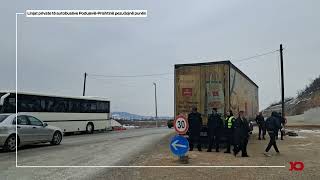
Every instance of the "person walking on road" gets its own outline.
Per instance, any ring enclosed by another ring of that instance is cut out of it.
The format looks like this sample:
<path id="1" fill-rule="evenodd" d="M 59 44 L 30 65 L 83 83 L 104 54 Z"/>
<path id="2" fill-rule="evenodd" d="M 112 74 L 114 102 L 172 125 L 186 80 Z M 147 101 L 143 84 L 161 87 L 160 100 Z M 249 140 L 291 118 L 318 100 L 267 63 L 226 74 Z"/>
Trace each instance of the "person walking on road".
<path id="1" fill-rule="evenodd" d="M 256 119 L 255 119 L 259 129 L 259 136 L 258 140 L 261 140 L 261 136 L 264 141 L 265 139 L 266 129 L 265 124 L 265 120 L 262 114 L 262 112 L 261 112 L 257 115 Z"/>
<path id="2" fill-rule="evenodd" d="M 200 113 L 198 112 L 196 107 L 192 107 L 192 112 L 188 115 L 189 131 L 189 137 L 190 151 L 193 151 L 194 144 L 197 144 L 197 147 L 199 151 L 202 151 L 201 147 L 200 138 L 200 134 L 202 126 L 202 118 Z"/>
<path id="3" fill-rule="evenodd" d="M 250 127 L 249 129 L 249 124 L 245 117 L 244 116 L 244 111 L 240 111 L 239 114 L 239 116 L 235 121 L 233 125 L 234 133 L 234 153 L 235 157 L 241 150 L 242 154 L 242 157 L 249 157 L 247 153 L 247 146 L 249 137 Z"/>
<path id="4" fill-rule="evenodd" d="M 277 123 L 277 127 L 275 135 L 276 139 L 277 140 L 278 140 L 278 136 L 279 132 L 279 130 L 281 134 L 282 125 L 281 127 L 282 121 L 281 113 L 275 112 L 275 116 L 277 120 L 276 123 Z"/>
<path id="5" fill-rule="evenodd" d="M 217 108 L 213 108 L 212 110 L 212 114 L 209 116 L 208 121 L 208 132 L 209 146 L 207 152 L 211 152 L 212 150 L 212 146 L 214 142 L 216 151 L 217 152 L 219 152 L 219 143 L 221 130 L 223 126 L 223 122 L 220 115 L 217 112 Z"/>
<path id="6" fill-rule="evenodd" d="M 233 113 L 230 109 L 227 113 L 227 115 L 225 121 L 225 133 L 227 140 L 227 150 L 223 153 L 231 153 L 230 149 L 231 143 L 232 145 L 233 131 L 233 124 L 235 119 L 233 115 Z"/>
<path id="7" fill-rule="evenodd" d="M 270 156 L 266 153 L 268 153 L 272 146 L 273 146 L 276 152 L 279 153 L 280 153 L 276 143 L 276 134 L 281 127 L 279 123 L 278 117 L 278 113 L 276 112 L 272 112 L 271 117 L 269 117 L 266 121 L 266 126 L 268 133 L 270 137 L 270 140 L 268 145 L 266 149 L 264 154 L 268 156 Z"/>

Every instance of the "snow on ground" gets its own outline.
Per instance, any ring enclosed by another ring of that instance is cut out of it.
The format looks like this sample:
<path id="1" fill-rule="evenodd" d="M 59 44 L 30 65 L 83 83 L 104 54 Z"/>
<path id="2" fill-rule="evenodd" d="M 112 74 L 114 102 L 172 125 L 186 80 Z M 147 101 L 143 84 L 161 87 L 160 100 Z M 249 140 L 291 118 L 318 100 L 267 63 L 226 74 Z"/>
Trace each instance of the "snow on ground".
<path id="1" fill-rule="evenodd" d="M 317 107 L 304 112 L 304 114 L 293 116 L 287 116 L 288 125 L 297 124 L 314 125 L 320 125 L 320 107 Z"/>
<path id="2" fill-rule="evenodd" d="M 320 130 L 311 130 L 301 129 L 303 130 L 299 130 L 298 132 L 303 133 L 318 133 L 316 134 L 320 133 Z"/>

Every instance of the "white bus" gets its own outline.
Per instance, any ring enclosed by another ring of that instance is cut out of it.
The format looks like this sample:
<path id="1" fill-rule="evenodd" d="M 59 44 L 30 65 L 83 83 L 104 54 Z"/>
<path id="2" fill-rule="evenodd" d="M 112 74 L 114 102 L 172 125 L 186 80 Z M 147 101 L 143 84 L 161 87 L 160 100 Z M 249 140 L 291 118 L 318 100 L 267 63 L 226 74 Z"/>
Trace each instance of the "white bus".
<path id="1" fill-rule="evenodd" d="M 58 96 L 39 94 L 22 92 L 18 92 L 17 108 L 18 112 L 31 115 L 45 122 L 50 125 L 58 127 L 62 129 L 64 133 L 69 132 L 75 132 L 84 131 L 88 133 L 93 133 L 94 130 L 111 130 L 110 101 L 102 98 L 88 97 L 76 97 Z M 0 113 L 16 113 L 16 95 L 15 91 L 0 91 Z"/>

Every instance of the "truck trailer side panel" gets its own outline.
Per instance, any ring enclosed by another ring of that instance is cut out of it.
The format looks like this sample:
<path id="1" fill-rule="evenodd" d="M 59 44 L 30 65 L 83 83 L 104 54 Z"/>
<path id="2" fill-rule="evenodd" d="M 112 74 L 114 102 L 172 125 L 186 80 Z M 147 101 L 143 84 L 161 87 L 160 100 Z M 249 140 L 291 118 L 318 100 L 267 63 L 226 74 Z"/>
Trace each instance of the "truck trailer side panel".
<path id="1" fill-rule="evenodd" d="M 235 67 L 231 65 L 230 68 L 230 109 L 235 113 L 233 114 L 237 115 L 239 111 L 244 111 L 245 115 L 248 119 L 253 120 L 258 112 L 259 108 L 258 103 L 258 87 L 252 82 Z"/>

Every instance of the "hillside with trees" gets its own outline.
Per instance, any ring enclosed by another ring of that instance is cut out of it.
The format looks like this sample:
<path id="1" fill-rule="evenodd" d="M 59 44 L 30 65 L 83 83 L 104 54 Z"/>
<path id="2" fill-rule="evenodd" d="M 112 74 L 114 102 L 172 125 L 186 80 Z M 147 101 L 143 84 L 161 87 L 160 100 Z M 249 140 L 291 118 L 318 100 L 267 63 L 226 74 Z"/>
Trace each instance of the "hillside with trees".
<path id="1" fill-rule="evenodd" d="M 287 116 L 291 116 L 303 114 L 307 110 L 315 108 L 320 107 L 320 76 L 316 78 L 315 78 L 311 83 L 297 93 L 297 97 L 289 97 L 285 98 L 285 111 Z M 281 111 L 281 101 L 273 103 L 270 106 L 263 111 L 265 115 L 269 115 L 272 111 Z"/>

